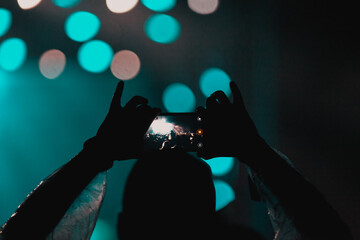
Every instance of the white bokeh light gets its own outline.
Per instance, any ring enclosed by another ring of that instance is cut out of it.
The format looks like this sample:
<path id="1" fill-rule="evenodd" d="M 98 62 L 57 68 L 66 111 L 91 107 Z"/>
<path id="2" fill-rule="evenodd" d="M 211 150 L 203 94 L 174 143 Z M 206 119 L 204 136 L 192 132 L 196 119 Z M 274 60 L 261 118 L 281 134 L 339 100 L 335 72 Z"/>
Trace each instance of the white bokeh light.
<path id="1" fill-rule="evenodd" d="M 20 7 L 21 8 L 25 10 L 33 8 L 39 4 L 42 0 L 17 0 L 18 4 Z"/>
<path id="2" fill-rule="evenodd" d="M 66 63 L 66 58 L 64 53 L 59 50 L 55 49 L 51 49 L 42 54 L 39 61 L 39 69 L 43 76 L 49 79 L 54 79 L 58 77 L 63 71 L 65 67 Z"/>
<path id="3" fill-rule="evenodd" d="M 138 2 L 138 0 L 106 0 L 106 4 L 108 8 L 111 12 L 118 13 L 124 13 L 129 11 L 135 7 Z"/>
<path id="4" fill-rule="evenodd" d="M 114 55 L 110 68 L 113 75 L 117 78 L 121 80 L 128 80 L 133 78 L 137 75 L 140 70 L 140 65 L 141 65 L 139 57 L 133 52 L 129 50 L 121 50 Z"/>
<path id="5" fill-rule="evenodd" d="M 205 15 L 214 13 L 217 9 L 219 5 L 219 0 L 188 0 L 188 5 L 191 10 L 199 14 Z"/>

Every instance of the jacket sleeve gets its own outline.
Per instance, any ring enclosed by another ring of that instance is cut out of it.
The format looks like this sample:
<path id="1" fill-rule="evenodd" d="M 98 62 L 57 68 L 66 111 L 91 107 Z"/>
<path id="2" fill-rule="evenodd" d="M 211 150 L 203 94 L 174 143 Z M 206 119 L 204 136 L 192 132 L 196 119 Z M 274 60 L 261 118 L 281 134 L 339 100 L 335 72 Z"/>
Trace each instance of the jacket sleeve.
<path id="1" fill-rule="evenodd" d="M 47 240 L 60 240 L 64 239 L 71 240 L 86 240 L 90 239 L 96 223 L 105 194 L 106 190 L 106 180 L 107 172 L 105 171 L 98 174 L 88 185 L 81 193 L 72 204 L 58 224 L 50 234 L 48 235 Z"/>

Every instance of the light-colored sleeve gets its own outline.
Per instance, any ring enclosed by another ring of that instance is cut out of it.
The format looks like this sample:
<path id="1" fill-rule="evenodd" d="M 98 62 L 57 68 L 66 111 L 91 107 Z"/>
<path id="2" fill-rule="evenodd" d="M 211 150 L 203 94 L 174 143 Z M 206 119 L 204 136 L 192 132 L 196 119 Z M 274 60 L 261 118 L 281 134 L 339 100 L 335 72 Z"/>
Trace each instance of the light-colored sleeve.
<path id="1" fill-rule="evenodd" d="M 303 239 L 300 233 L 298 232 L 289 216 L 286 214 L 278 199 L 270 190 L 261 180 L 254 171 L 248 168 L 248 172 L 263 202 L 264 202 L 268 212 L 267 213 L 270 219 L 274 232 L 274 240 L 299 240 Z M 279 150 L 274 149 L 278 154 L 282 158 L 292 167 L 294 168 L 293 164 L 290 161 L 285 155 L 278 151 Z"/>
<path id="2" fill-rule="evenodd" d="M 81 193 L 73 203 L 53 231 L 48 235 L 47 240 L 89 240 L 94 229 L 105 194 L 106 190 L 106 180 L 107 172 L 105 171 L 98 174 Z"/>

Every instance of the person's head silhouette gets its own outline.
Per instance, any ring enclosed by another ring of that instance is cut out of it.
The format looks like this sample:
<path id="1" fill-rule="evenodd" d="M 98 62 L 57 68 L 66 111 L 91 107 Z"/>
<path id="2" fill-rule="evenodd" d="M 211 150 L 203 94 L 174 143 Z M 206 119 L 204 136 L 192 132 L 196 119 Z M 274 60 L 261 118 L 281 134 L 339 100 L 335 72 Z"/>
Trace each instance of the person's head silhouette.
<path id="1" fill-rule="evenodd" d="M 147 155 L 138 160 L 129 176 L 125 189 L 123 201 L 123 212 L 119 214 L 118 227 L 119 239 L 129 237 L 133 238 L 139 235 L 143 237 L 149 233 L 153 234 L 157 237 L 166 236 L 170 233 L 176 235 L 195 231 L 211 225 L 215 212 L 215 192 L 210 168 L 206 163 L 184 152 L 177 151 L 175 152 L 161 152 Z"/>

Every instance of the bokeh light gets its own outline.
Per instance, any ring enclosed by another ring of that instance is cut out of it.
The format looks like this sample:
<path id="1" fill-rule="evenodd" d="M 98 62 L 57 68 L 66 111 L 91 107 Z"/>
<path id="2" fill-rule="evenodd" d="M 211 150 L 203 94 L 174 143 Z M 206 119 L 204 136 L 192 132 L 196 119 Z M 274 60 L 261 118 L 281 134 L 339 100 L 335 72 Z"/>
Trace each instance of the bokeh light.
<path id="1" fill-rule="evenodd" d="M 138 0 L 106 0 L 106 4 L 108 8 L 111 12 L 118 13 L 123 13 L 127 12 L 131 10 L 135 7 L 138 2 Z"/>
<path id="2" fill-rule="evenodd" d="M 196 102 L 195 96 L 191 89 L 186 85 L 182 83 L 174 83 L 170 85 L 164 90 L 162 100 L 163 98 L 163 103 L 165 107 L 168 112 L 190 112 L 194 111 Z"/>
<path id="3" fill-rule="evenodd" d="M 17 0 L 18 4 L 22 9 L 27 10 L 35 7 L 43 0 Z"/>
<path id="4" fill-rule="evenodd" d="M 202 73 L 199 80 L 200 88 L 203 94 L 207 97 L 208 97 L 214 92 L 218 90 L 220 90 L 224 92 L 227 96 L 230 96 L 231 92 L 231 90 L 229 84 L 231 80 L 227 73 L 226 73 L 222 70 L 218 68 L 209 68 Z"/>
<path id="5" fill-rule="evenodd" d="M 234 165 L 234 158 L 232 157 L 216 157 L 218 158 L 213 158 L 205 161 L 210 167 L 213 175 L 216 176 L 223 176 L 230 172 L 232 169 Z"/>
<path id="6" fill-rule="evenodd" d="M 133 52 L 128 50 L 121 50 L 114 55 L 110 68 L 113 75 L 117 78 L 123 80 L 128 80 L 133 78 L 137 75 L 140 70 L 140 65 L 141 65 L 139 57 Z"/>
<path id="7" fill-rule="evenodd" d="M 147 36 L 152 40 L 156 42 L 164 44 L 168 44 L 173 42 L 177 40 L 179 38 L 181 31 L 181 26 L 179 22 L 174 18 L 168 15 L 164 14 L 155 14 L 151 16 L 146 20 L 144 29 Z"/>
<path id="8" fill-rule="evenodd" d="M 110 65 L 111 61 L 113 57 L 113 51 L 109 44 L 103 41 L 99 40 L 93 40 L 83 44 L 80 48 L 78 52 L 78 60 L 80 65 L 87 71 L 95 73 L 99 73 L 105 71 Z"/>
<path id="9" fill-rule="evenodd" d="M 79 11 L 72 14 L 66 19 L 65 26 L 65 31 L 69 38 L 75 41 L 81 42 L 86 41 L 94 37 L 99 31 L 101 23 L 97 16 L 89 12 L 83 11 Z"/>
<path id="10" fill-rule="evenodd" d="M 117 239 L 116 233 L 115 226 L 111 226 L 106 220 L 99 218 L 98 218 L 93 232 L 91 236 L 90 240 L 108 240 Z"/>
<path id="11" fill-rule="evenodd" d="M 2 8 L 0 8 L 0 37 L 1 37 L 6 34 L 10 27 L 12 22 L 12 16 L 10 11 L 6 9 Z"/>
<path id="12" fill-rule="evenodd" d="M 215 207 L 216 211 L 220 210 L 225 207 L 230 203 L 235 200 L 235 193 L 231 186 L 227 183 L 221 180 L 213 180 L 215 189 L 216 199 L 216 205 Z"/>
<path id="13" fill-rule="evenodd" d="M 175 0 L 141 0 L 142 4 L 151 10 L 158 12 L 163 12 L 168 11 L 175 7 L 177 1 Z"/>
<path id="14" fill-rule="evenodd" d="M 54 5 L 59 6 L 57 7 L 68 8 L 73 7 L 78 4 L 78 3 L 82 1 L 80 0 L 53 0 Z"/>
<path id="15" fill-rule="evenodd" d="M 199 14 L 205 15 L 213 13 L 216 11 L 219 5 L 219 0 L 188 0 L 188 5 L 191 10 Z"/>
<path id="16" fill-rule="evenodd" d="M 55 49 L 51 49 L 42 54 L 39 61 L 39 69 L 43 76 L 49 79 L 54 79 L 58 77 L 63 71 L 65 67 L 66 63 L 66 58 L 64 53 L 59 50 Z"/>
<path id="17" fill-rule="evenodd" d="M 0 67 L 7 71 L 14 71 L 21 67 L 25 60 L 27 55 L 27 47 L 25 43 L 22 39 L 18 38 L 9 38 L 4 41 L 0 46 Z"/>

